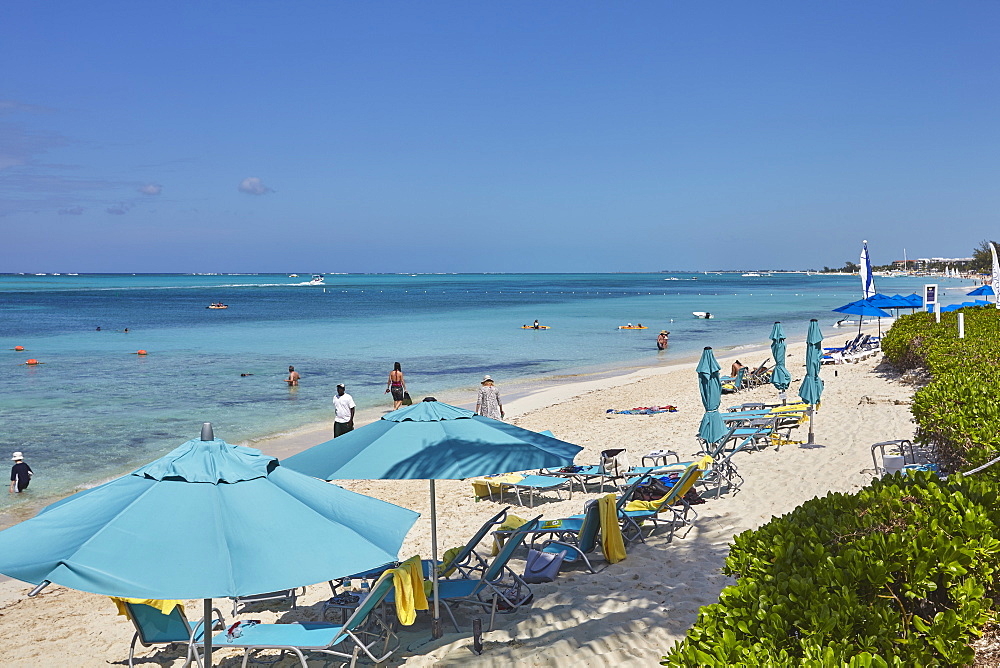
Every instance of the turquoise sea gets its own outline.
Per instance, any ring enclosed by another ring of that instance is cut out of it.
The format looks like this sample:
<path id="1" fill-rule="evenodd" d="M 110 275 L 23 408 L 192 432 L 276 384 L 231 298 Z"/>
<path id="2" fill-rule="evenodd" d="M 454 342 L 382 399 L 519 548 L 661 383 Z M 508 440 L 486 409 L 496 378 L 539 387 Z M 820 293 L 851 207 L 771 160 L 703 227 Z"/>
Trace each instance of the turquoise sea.
<path id="1" fill-rule="evenodd" d="M 0 513 L 21 504 L 35 505 L 134 468 L 197 436 L 202 422 L 212 421 L 220 438 L 237 443 L 332 420 L 330 401 L 337 383 L 344 382 L 362 410 L 371 414 L 392 405 L 383 388 L 393 361 L 400 361 L 415 400 L 427 395 L 472 398 L 484 372 L 492 375 L 501 388 L 550 381 L 554 378 L 668 363 L 696 355 L 706 344 L 721 350 L 766 343 L 772 322 L 781 319 L 791 340 L 803 337 L 809 318 L 818 318 L 826 335 L 835 342 L 850 333 L 830 327 L 838 318 L 830 309 L 860 297 L 858 277 L 784 274 L 747 278 L 738 274 L 646 274 L 326 275 L 325 285 L 308 285 L 309 275 L 0 275 L 0 454 L 23 450 L 36 473 L 28 494 L 0 496 Z M 880 292 L 907 294 L 921 289 L 924 278 L 879 279 Z M 948 303 L 961 300 L 969 282 L 940 279 Z M 303 375 L 300 387 L 290 390 L 283 381 L 290 363 Z M 654 339 L 661 328 L 670 331 L 670 349 L 657 352 Z M 629 322 L 647 324 L 648 330 L 622 331 L 616 327 Z M 536 318 L 552 330 L 521 330 Z M 692 311 L 708 311 L 717 316 L 710 320 L 693 318 Z M 214 301 L 230 305 L 225 311 L 205 308 Z M 24 366 L 30 357 L 44 364 Z"/>

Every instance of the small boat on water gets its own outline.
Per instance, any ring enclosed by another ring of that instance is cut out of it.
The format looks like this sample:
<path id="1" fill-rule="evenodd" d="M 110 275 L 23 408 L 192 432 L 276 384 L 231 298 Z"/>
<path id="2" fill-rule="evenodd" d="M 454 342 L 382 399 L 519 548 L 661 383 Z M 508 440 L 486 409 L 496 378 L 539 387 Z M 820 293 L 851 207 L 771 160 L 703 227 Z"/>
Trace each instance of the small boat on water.
<path id="1" fill-rule="evenodd" d="M 644 330 L 649 328 L 647 326 L 637 325 L 633 325 L 629 324 L 624 326 L 618 326 L 618 330 Z"/>
<path id="2" fill-rule="evenodd" d="M 294 274 L 294 273 L 289 275 L 290 278 L 298 278 L 298 274 Z"/>
<path id="3" fill-rule="evenodd" d="M 710 319 L 714 317 L 710 312 L 692 312 L 692 315 L 697 318 Z"/>
<path id="4" fill-rule="evenodd" d="M 208 309 L 213 309 L 217 310 L 222 309 L 227 309 L 228 307 L 229 306 L 220 302 L 216 302 L 218 303 L 213 303 L 206 307 Z"/>
<path id="5" fill-rule="evenodd" d="M 757 272 L 747 272 L 742 274 L 743 277 L 761 277 L 761 274 Z"/>
<path id="6" fill-rule="evenodd" d="M 325 277 L 321 274 L 316 274 L 312 276 L 312 277 L 309 283 L 311 285 L 320 285 L 324 284 Z"/>

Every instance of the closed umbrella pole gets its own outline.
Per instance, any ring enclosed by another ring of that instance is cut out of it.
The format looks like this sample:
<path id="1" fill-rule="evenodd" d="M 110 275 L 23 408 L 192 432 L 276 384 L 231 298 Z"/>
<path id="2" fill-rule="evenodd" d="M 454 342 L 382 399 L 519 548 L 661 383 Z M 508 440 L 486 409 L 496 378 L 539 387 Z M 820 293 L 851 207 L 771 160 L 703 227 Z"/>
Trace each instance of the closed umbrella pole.
<path id="1" fill-rule="evenodd" d="M 809 412 L 809 423 L 808 444 L 814 444 L 814 418 L 816 406 L 820 401 L 823 388 L 823 382 L 819 377 L 822 354 L 822 345 L 823 337 L 816 319 L 811 319 L 806 338 L 806 373 L 799 390 L 799 396 L 810 405 Z"/>

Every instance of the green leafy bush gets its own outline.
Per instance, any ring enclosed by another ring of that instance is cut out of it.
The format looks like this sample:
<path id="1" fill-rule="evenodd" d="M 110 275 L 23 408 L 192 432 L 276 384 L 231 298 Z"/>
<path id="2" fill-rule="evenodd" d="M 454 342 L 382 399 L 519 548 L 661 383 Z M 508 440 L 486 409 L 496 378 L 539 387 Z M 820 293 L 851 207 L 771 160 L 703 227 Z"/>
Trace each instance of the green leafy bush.
<path id="1" fill-rule="evenodd" d="M 1000 463 L 971 477 L 952 475 L 946 482 L 929 473 L 879 479 L 856 494 L 835 493 L 809 501 L 785 516 L 735 537 L 724 571 L 738 580 L 722 592 L 718 603 L 702 608 L 695 625 L 661 662 L 669 666 L 945 666 L 969 664 L 974 658 L 970 643 L 990 617 L 990 603 L 1000 592 L 1000 499 Z M 967 470 L 1000 455 L 1000 311 L 993 308 L 965 309 L 966 339 L 957 339 L 956 314 L 943 314 L 940 324 L 929 314 L 913 314 L 899 319 L 882 341 L 886 358 L 901 370 L 925 370 L 932 380 L 915 393 L 912 410 L 917 423 L 917 441 L 934 449 L 946 473 Z"/>
<path id="2" fill-rule="evenodd" d="M 924 313 L 905 316 L 895 323 L 882 342 L 886 359 L 902 370 L 923 368 L 931 375 L 931 383 L 915 392 L 912 410 L 918 425 L 916 437 L 918 442 L 935 448 L 945 472 L 970 469 L 996 457 L 1000 448 L 1000 311 L 992 307 L 964 309 L 966 338 L 957 339 L 957 313 L 942 314 L 942 323 L 936 323 L 933 315 Z M 987 469 L 983 474 L 1000 480 L 1000 470 Z"/>
<path id="3" fill-rule="evenodd" d="M 990 481 L 958 476 L 945 483 L 927 472 L 905 477 L 897 475 L 877 481 L 856 494 L 835 493 L 809 501 L 787 515 L 736 537 L 724 570 L 739 581 L 722 592 L 718 603 L 702 608 L 695 626 L 661 663 L 670 666 L 904 666 L 965 665 L 974 658 L 969 643 L 989 617 L 989 600 L 985 594 L 995 592 L 1000 564 L 1000 510 L 995 502 L 996 487 Z"/>

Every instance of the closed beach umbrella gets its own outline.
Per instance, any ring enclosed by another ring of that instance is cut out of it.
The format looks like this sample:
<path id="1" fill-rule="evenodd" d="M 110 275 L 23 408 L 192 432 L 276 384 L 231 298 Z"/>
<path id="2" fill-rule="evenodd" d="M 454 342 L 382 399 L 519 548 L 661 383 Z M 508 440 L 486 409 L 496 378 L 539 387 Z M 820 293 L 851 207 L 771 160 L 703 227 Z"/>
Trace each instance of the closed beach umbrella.
<path id="1" fill-rule="evenodd" d="M 705 347 L 696 370 L 698 376 L 700 393 L 705 412 L 698 430 L 698 436 L 708 443 L 714 443 L 728 432 L 718 411 L 721 401 L 721 391 L 720 368 L 711 347 Z"/>
<path id="2" fill-rule="evenodd" d="M 52 504 L 33 518 L 0 532 L 0 573 L 33 584 L 52 582 L 79 590 L 110 596 L 159 599 L 205 599 L 206 616 L 211 614 L 211 598 L 245 596 L 321 582 L 397 560 L 402 541 L 419 515 L 415 512 L 332 485 L 281 466 L 277 460 L 251 448 L 229 444 L 213 437 L 207 423 L 201 440 L 190 440 L 165 456 L 122 477 Z M 206 664 L 211 662 L 211 633 L 204 633 Z M 289 540 L 300 542 L 300 549 L 289 549 Z"/>
<path id="3" fill-rule="evenodd" d="M 810 411 L 808 443 L 812 445 L 814 437 L 814 417 L 815 407 L 820 401 L 824 385 L 819 376 L 821 366 L 823 337 L 816 319 L 811 319 L 807 333 L 806 342 L 806 373 L 799 390 L 799 395 L 801 399 L 810 405 Z"/>
<path id="4" fill-rule="evenodd" d="M 791 376 L 785 364 L 786 356 L 786 343 L 784 331 L 780 322 L 775 322 L 770 335 L 772 356 L 775 361 L 775 366 L 771 375 L 771 379 L 772 385 L 781 393 L 784 404 L 784 394 L 790 385 L 791 381 Z"/>
<path id="5" fill-rule="evenodd" d="M 460 479 L 500 473 L 570 465 L 583 447 L 476 414 L 468 410 L 432 400 L 425 401 L 386 414 L 377 421 L 315 446 L 285 460 L 283 465 L 305 474 L 328 480 L 430 479 L 432 546 L 432 559 L 437 562 L 435 479 Z M 437 569 L 432 568 L 434 592 L 434 637 L 441 636 L 438 594 Z"/>

